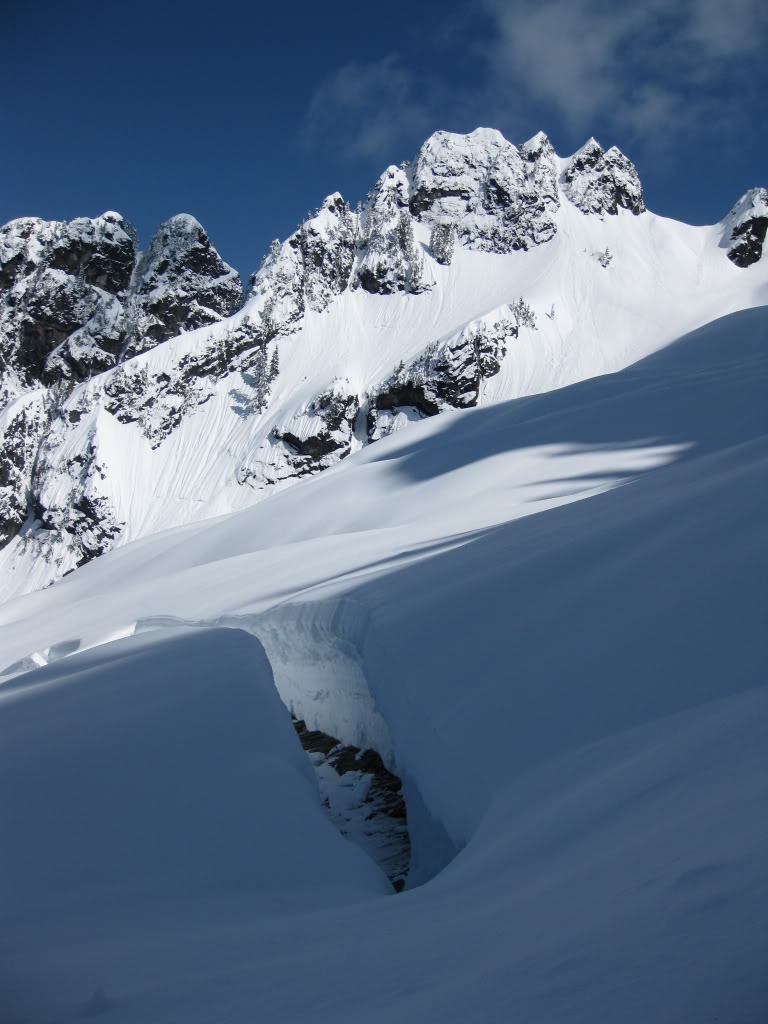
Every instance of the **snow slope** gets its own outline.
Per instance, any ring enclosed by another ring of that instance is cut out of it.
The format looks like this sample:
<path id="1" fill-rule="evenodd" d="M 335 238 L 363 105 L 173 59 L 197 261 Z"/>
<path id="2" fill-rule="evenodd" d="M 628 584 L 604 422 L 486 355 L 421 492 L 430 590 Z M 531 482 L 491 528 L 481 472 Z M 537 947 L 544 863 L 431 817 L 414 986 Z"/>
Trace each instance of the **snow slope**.
<path id="1" fill-rule="evenodd" d="M 764 952 L 768 948 L 767 699 L 768 528 L 764 514 L 768 459 L 768 308 L 726 315 L 623 370 L 544 394 L 435 417 L 365 448 L 346 462 L 242 512 L 158 534 L 112 552 L 51 587 L 0 607 L 0 646 L 7 688 L 25 684 L 45 700 L 47 686 L 83 658 L 111 658 L 106 646 L 25 677 L 18 672 L 123 635 L 181 627 L 179 645 L 189 642 L 189 626 L 239 626 L 262 640 L 281 697 L 299 716 L 350 743 L 375 745 L 403 778 L 414 857 L 408 891 L 383 898 L 373 875 L 366 900 L 314 909 L 311 894 L 304 914 L 255 912 L 243 928 L 231 921 L 176 933 L 161 929 L 91 946 L 68 946 L 61 978 L 44 992 L 31 985 L 39 948 L 15 931 L 17 1012 L 42 1021 L 81 1006 L 102 987 L 114 1021 L 298 1019 L 602 1021 L 761 1020 L 768 1006 Z M 11 746 L 3 778 L 17 778 L 30 753 L 20 743 Z M 226 706 L 246 699 L 227 673 L 222 698 Z M 0 723 L 13 727 L 14 689 L 0 703 Z M 147 642 L 139 634 L 120 642 L 120 654 Z M 307 885 L 323 893 L 334 880 L 310 876 Z M 273 779 L 254 790 L 268 802 Z M 68 835 L 48 818 L 55 839 Z M 2 814 L 15 797 L 7 787 Z"/>
<path id="2" fill-rule="evenodd" d="M 345 904 L 391 888 L 371 860 L 340 836 L 321 811 L 312 767 L 297 744 L 288 713 L 276 695 L 264 651 L 252 636 L 233 630 L 176 631 L 108 644 L 4 687 L 0 700 L 3 735 L 0 762 L 4 829 L 12 841 L 3 844 L 0 997 L 0 1017 L 7 1022 L 7 1004 L 28 987 L 38 989 L 39 1011 L 58 1019 L 72 1015 L 67 996 L 81 1001 L 83 1015 L 96 1012 L 109 997 L 98 994 L 110 981 L 92 973 L 107 950 L 111 958 L 162 933 L 170 949 L 182 935 L 200 936 L 220 928 L 238 928 L 251 919 Z M 91 972 L 93 990 L 77 988 Z M 159 961 L 161 975 L 169 969 L 168 961 Z"/>

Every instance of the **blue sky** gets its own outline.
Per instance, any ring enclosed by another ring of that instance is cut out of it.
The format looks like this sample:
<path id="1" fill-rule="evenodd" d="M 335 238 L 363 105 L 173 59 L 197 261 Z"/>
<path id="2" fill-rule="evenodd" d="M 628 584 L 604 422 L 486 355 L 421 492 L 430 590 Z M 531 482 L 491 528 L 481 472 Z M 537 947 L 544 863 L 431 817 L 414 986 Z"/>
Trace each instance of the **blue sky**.
<path id="1" fill-rule="evenodd" d="M 482 0 L 476 3 L 425 2 L 248 4 L 227 2 L 51 3 L 46 0 L 4 17 L 4 101 L 0 109 L 0 223 L 21 215 L 66 218 L 117 209 L 134 224 L 144 245 L 160 221 L 177 212 L 191 212 L 203 223 L 222 256 L 246 275 L 257 266 L 272 237 L 284 237 L 333 190 L 356 203 L 387 164 L 409 158 L 433 130 L 468 131 L 480 125 L 498 128 L 514 143 L 545 129 L 560 154 L 572 152 L 593 134 L 606 146 L 616 144 L 637 163 L 651 210 L 695 223 L 715 222 L 748 186 L 768 184 L 768 5 L 761 0 L 652 0 L 624 5 L 597 0 Z"/>

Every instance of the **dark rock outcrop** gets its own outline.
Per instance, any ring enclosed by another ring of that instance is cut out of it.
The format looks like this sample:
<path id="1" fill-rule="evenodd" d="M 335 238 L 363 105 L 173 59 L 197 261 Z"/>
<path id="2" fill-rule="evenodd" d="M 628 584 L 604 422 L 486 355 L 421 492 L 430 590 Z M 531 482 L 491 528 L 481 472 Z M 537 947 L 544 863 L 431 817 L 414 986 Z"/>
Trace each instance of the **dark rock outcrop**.
<path id="1" fill-rule="evenodd" d="M 404 887 L 410 865 L 410 841 L 407 822 L 407 815 L 400 778 L 387 769 L 376 751 L 343 744 L 336 738 L 318 730 L 309 730 L 303 720 L 293 718 L 293 722 L 303 748 L 308 754 L 318 774 L 323 803 L 331 819 L 344 835 L 356 842 L 377 861 L 388 876 L 396 892 L 401 891 Z M 357 806 L 346 801 L 343 807 L 337 806 L 327 775 L 323 770 L 327 766 L 340 778 L 353 772 L 363 784 L 360 788 L 365 794 Z"/>
<path id="2" fill-rule="evenodd" d="M 509 342 L 518 336 L 518 328 L 510 311 L 503 309 L 470 324 L 452 338 L 440 345 L 434 344 L 427 347 L 422 355 L 406 366 L 402 364 L 368 399 L 368 437 L 372 442 L 392 431 L 394 417 L 402 411 L 408 418 L 429 417 L 451 408 L 469 408 L 478 404 L 482 380 L 495 376 L 500 370 Z"/>
<path id="3" fill-rule="evenodd" d="M 272 432 L 273 441 L 281 442 L 286 448 L 285 469 L 290 470 L 291 475 L 302 476 L 327 468 L 349 455 L 351 451 L 355 423 L 360 407 L 358 395 L 348 393 L 342 385 L 321 394 L 311 402 L 305 411 L 293 417 L 288 424 L 275 426 Z"/>
<path id="4" fill-rule="evenodd" d="M 79 380 L 115 364 L 124 337 L 125 323 L 123 303 L 136 261 L 136 237 L 131 227 L 117 214 L 109 212 L 95 219 L 80 218 L 70 222 L 46 222 L 34 217 L 9 222 L 0 232 L 0 405 L 28 388 L 65 377 Z"/>
<path id="5" fill-rule="evenodd" d="M 19 532 L 28 515 L 31 489 L 37 451 L 46 423 L 46 411 L 41 397 L 35 397 L 28 400 L 21 399 L 9 406 L 0 416 L 0 549 Z"/>
<path id="6" fill-rule="evenodd" d="M 725 243 L 728 247 L 727 255 L 735 265 L 741 268 L 749 267 L 760 260 L 765 250 L 765 242 L 768 231 L 768 189 L 756 188 L 748 191 L 739 201 L 726 218 Z"/>
<path id="7" fill-rule="evenodd" d="M 199 223 L 185 214 L 173 218 L 160 227 L 145 255 L 139 260 L 135 233 L 119 214 L 109 212 L 95 219 L 79 218 L 70 222 L 47 222 L 33 217 L 12 221 L 0 230 L 0 407 L 27 389 L 66 380 L 73 384 L 112 368 L 123 354 L 136 354 L 186 330 L 218 321 L 235 311 L 243 302 L 239 275 L 222 261 Z"/>
<path id="8" fill-rule="evenodd" d="M 122 532 L 124 525 L 119 519 L 108 496 L 104 493 L 107 471 L 101 461 L 94 431 L 90 432 L 81 450 L 70 455 L 51 472 L 53 461 L 72 424 L 72 413 L 81 412 L 75 406 L 66 412 L 64 405 L 49 404 L 41 409 L 33 459 L 25 463 L 19 474 L 23 481 L 23 489 L 17 483 L 14 492 L 18 504 L 14 525 L 22 546 L 32 546 L 41 558 L 55 566 L 61 566 L 65 552 L 71 565 L 80 566 L 110 549 Z M 23 504 L 19 499 L 23 493 Z"/>

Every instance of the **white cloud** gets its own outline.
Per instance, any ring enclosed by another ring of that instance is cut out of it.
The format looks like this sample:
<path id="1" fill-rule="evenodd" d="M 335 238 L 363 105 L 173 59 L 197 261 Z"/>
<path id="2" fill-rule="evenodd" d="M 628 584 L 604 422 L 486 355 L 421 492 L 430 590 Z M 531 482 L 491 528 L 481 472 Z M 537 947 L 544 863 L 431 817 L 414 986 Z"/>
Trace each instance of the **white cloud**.
<path id="1" fill-rule="evenodd" d="M 672 148 L 677 138 L 738 131 L 750 114 L 734 97 L 745 97 L 766 72 L 763 66 L 768 45 L 768 4 L 763 0 L 641 0 L 630 3 L 606 0 L 479 0 L 479 6 L 450 14 L 434 28 L 430 66 L 442 68 L 440 75 L 412 71 L 395 53 L 369 62 L 351 61 L 320 83 L 308 106 L 302 135 L 307 146 L 334 145 L 346 156 L 392 160 L 438 128 L 465 131 L 483 124 L 516 130 L 551 130 L 561 123 L 574 142 L 594 132 L 597 123 L 614 128 L 658 151 Z M 478 71 L 471 88 L 452 74 L 451 48 Z M 532 113 L 542 122 L 531 125 Z"/>
<path id="2" fill-rule="evenodd" d="M 670 126 L 676 120 L 687 119 L 686 131 L 702 129 L 710 113 L 721 120 L 723 98 L 716 93 L 743 79 L 753 58 L 763 59 L 768 36 L 768 7 L 760 0 L 683 0 L 679 3 L 657 0 L 633 4 L 607 3 L 603 0 L 484 0 L 494 27 L 494 40 L 487 53 L 489 71 L 500 87 L 510 95 L 519 90 L 530 100 L 553 108 L 573 131 L 588 131 L 596 117 L 641 134 Z"/>
<path id="3" fill-rule="evenodd" d="M 399 149 L 404 139 L 429 133 L 435 113 L 435 84 L 419 78 L 402 66 L 394 54 L 368 64 L 351 62 L 340 68 L 322 83 L 312 97 L 306 115 L 303 134 L 305 143 L 314 146 L 330 139 L 348 155 L 379 158 Z"/>

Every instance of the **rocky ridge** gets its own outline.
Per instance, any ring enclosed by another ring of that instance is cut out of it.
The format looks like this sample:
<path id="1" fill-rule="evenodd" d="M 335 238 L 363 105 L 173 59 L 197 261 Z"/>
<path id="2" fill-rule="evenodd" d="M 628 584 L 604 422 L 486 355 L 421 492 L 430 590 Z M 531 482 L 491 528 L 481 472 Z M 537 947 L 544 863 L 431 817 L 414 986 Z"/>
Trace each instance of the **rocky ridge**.
<path id="1" fill-rule="evenodd" d="M 46 222 L 33 217 L 13 221 L 0 229 L 0 395 L 3 403 L 34 386 L 73 385 L 115 366 L 120 358 L 144 351 L 183 332 L 218 321 L 241 308 L 242 290 L 237 272 L 223 262 L 196 219 L 184 214 L 172 218 L 159 227 L 145 254 L 138 253 L 135 231 L 119 214 L 108 212 L 97 218 L 80 218 L 70 222 Z"/>
<path id="2" fill-rule="evenodd" d="M 466 136 L 438 131 L 425 142 L 412 163 L 388 167 L 357 211 L 335 192 L 283 242 L 275 241 L 249 281 L 245 304 L 238 274 L 222 260 L 197 220 L 181 214 L 162 224 L 142 255 L 130 225 L 115 213 L 63 223 L 23 217 L 0 230 L 0 547 L 16 539 L 50 560 L 50 579 L 111 547 L 122 536 L 125 515 L 116 508 L 109 478 L 117 466 L 110 435 L 114 425 L 137 428 L 154 451 L 162 447 L 188 417 L 226 387 L 234 409 L 241 417 L 268 417 L 269 432 L 233 470 L 238 484 L 259 491 L 324 470 L 355 450 L 416 419 L 479 403 L 484 382 L 498 375 L 510 344 L 522 330 L 535 330 L 535 319 L 522 319 L 516 301 L 489 311 L 443 337 L 425 337 L 419 355 L 363 388 L 339 377 L 288 415 L 273 409 L 272 392 L 280 385 L 278 350 L 311 317 L 324 313 L 343 292 L 418 296 L 434 288 L 438 266 L 450 265 L 453 242 L 464 249 L 497 254 L 533 250 L 556 237 L 559 209 L 569 203 L 587 217 L 609 218 L 646 211 L 636 167 L 614 147 L 605 151 L 593 138 L 568 160 L 559 158 L 543 132 L 517 148 L 493 130 L 479 129 Z M 737 266 L 746 267 L 762 257 L 768 219 L 767 192 L 758 188 L 745 195 L 726 221 L 728 256 Z M 424 242 L 425 234 L 443 240 L 439 253 Z"/>
<path id="3" fill-rule="evenodd" d="M 85 439 L 86 449 L 65 461 L 63 469 L 73 480 L 65 506 L 48 506 L 41 500 L 46 474 L 53 471 L 52 457 L 69 432 L 100 399 L 121 423 L 135 420 L 137 412 L 155 403 L 152 392 L 169 382 L 125 373 L 121 359 L 149 349 L 184 331 L 219 321 L 242 306 L 242 289 L 237 272 L 223 262 L 196 219 L 182 214 L 161 225 L 144 255 L 138 253 L 135 231 L 118 213 L 108 212 L 99 217 L 50 222 L 31 217 L 12 221 L 0 230 L 0 547 L 15 537 L 26 520 L 38 523 L 44 553 L 49 553 L 52 538 L 73 550 L 79 563 L 103 551 L 120 534 L 121 526 L 114 518 L 107 497 L 92 492 L 103 478 Z M 166 396 L 166 414 L 153 436 L 166 436 L 180 417 L 172 415 L 173 384 Z M 177 392 L 185 390 L 185 366 L 174 384 Z M 129 378 L 129 390 L 120 384 Z M 114 375 L 107 372 L 119 363 Z M 89 384 L 76 392 L 77 384 Z"/>

